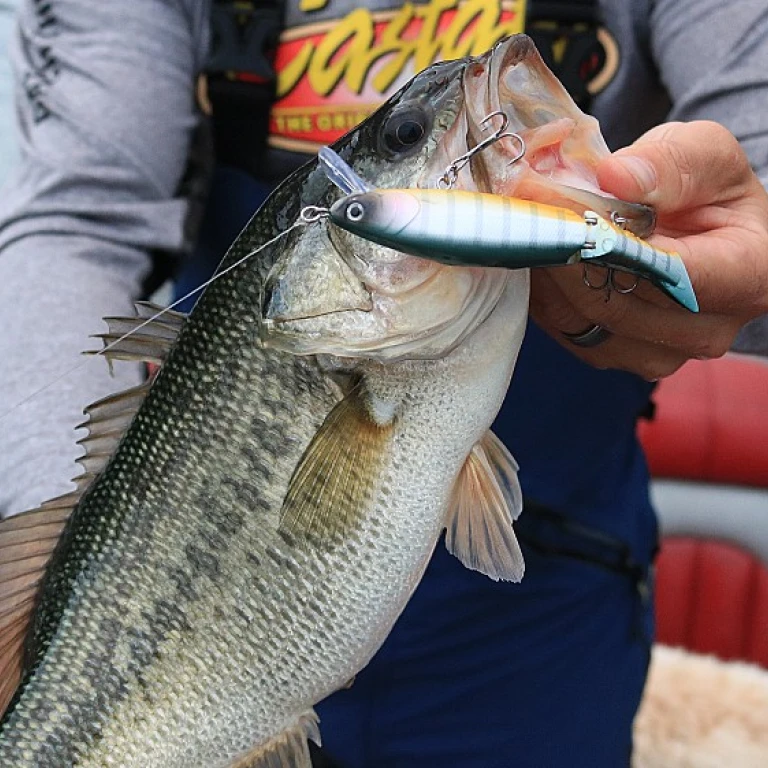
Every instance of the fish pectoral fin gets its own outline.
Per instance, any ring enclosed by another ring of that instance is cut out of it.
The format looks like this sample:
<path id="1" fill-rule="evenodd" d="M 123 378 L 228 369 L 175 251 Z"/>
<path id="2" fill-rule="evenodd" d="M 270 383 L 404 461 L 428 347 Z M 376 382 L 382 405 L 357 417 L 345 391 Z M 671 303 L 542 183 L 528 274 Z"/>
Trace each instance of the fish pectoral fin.
<path id="1" fill-rule="evenodd" d="M 63 503 L 54 500 L 40 508 L 10 518 L 0 522 L 0 717 L 5 712 L 16 690 L 24 670 L 25 645 L 37 600 L 38 591 L 48 562 L 71 511 L 70 496 L 74 499 L 74 494 L 62 498 Z"/>
<path id="2" fill-rule="evenodd" d="M 321 742 L 318 724 L 318 718 L 315 711 L 311 710 L 298 718 L 297 722 L 269 741 L 242 755 L 229 765 L 228 768 L 312 768 L 308 743 L 310 739 L 320 747 Z"/>
<path id="3" fill-rule="evenodd" d="M 523 556 L 513 529 L 513 522 L 519 515 L 522 508 L 522 494 L 517 475 L 518 466 L 508 450 L 490 430 L 482 440 L 474 446 L 461 471 L 454 488 L 446 526 L 446 547 L 467 567 L 480 572 L 496 580 L 520 582 L 524 572 Z"/>
<path id="4" fill-rule="evenodd" d="M 328 542 L 344 538 L 374 495 L 394 430 L 394 411 L 365 393 L 359 385 L 334 407 L 306 450 L 293 475 L 282 507 L 279 531 L 300 539 L 315 539 Z"/>

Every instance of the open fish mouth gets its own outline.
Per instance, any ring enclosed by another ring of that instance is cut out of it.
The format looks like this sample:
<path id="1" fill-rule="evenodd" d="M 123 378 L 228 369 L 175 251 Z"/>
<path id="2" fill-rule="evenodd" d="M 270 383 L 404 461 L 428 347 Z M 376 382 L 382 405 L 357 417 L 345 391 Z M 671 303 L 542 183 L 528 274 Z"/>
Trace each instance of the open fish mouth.
<path id="1" fill-rule="evenodd" d="M 608 218 L 620 218 L 629 230 L 641 237 L 649 236 L 655 225 L 655 214 L 651 207 L 619 200 L 604 193 L 599 187 L 596 171 L 599 161 L 610 154 L 596 119 L 582 112 L 543 61 L 531 39 L 523 34 L 501 41 L 487 53 L 469 61 L 461 77 L 465 111 L 443 141 L 444 147 L 426 171 L 431 176 L 438 176 L 447 164 L 445 160 L 479 144 L 489 133 L 488 117 L 502 112 L 507 121 L 505 137 L 473 156 L 466 172 L 457 179 L 457 186 L 563 207 L 580 214 L 592 210 Z M 419 186 L 427 186 L 426 176 Z M 521 157 L 521 143 L 526 147 Z"/>

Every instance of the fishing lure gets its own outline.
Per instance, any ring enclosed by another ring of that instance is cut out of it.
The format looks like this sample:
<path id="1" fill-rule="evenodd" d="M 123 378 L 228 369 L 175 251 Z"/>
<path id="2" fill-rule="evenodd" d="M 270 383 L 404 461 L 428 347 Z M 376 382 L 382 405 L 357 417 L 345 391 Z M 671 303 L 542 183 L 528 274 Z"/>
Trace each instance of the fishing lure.
<path id="1" fill-rule="evenodd" d="M 579 215 L 569 210 L 539 203 L 483 193 L 433 189 L 375 189 L 347 195 L 331 206 L 329 213 L 332 223 L 361 237 L 406 253 L 454 265 L 518 268 L 545 267 L 584 262 L 634 274 L 648 279 L 679 304 L 693 312 L 698 312 L 698 305 L 688 273 L 679 254 L 653 246 L 592 211 Z"/>
<path id="2" fill-rule="evenodd" d="M 323 148 L 323 165 L 328 175 L 346 194 L 328 210 L 331 222 L 358 236 L 409 254 L 454 265 L 514 268 L 547 267 L 577 263 L 594 264 L 648 279 L 679 304 L 693 312 L 698 312 L 698 303 L 688 273 L 679 254 L 656 247 L 623 229 L 618 221 L 611 221 L 590 210 L 581 215 L 566 209 L 514 198 L 452 189 L 376 189 L 361 179 L 331 149 Z M 603 286 L 592 286 L 585 274 L 585 282 L 592 287 L 606 288 L 614 282 L 611 271 Z M 342 185 L 336 178 L 346 179 Z"/>

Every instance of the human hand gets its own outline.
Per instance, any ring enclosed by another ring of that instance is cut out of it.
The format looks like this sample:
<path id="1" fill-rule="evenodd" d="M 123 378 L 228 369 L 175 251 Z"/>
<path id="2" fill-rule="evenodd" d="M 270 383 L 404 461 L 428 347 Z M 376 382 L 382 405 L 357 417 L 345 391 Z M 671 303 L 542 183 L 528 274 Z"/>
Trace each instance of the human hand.
<path id="1" fill-rule="evenodd" d="M 701 310 L 695 315 L 675 304 L 645 279 L 629 294 L 612 293 L 608 302 L 604 291 L 592 290 L 584 283 L 582 265 L 532 270 L 531 314 L 536 322 L 577 356 L 596 367 L 625 369 L 652 380 L 669 375 L 690 358 L 715 358 L 726 353 L 743 323 L 768 311 L 768 196 L 734 136 L 719 124 L 703 121 L 688 123 L 667 123 L 651 130 L 632 145 L 603 160 L 598 168 L 598 180 L 603 189 L 619 198 L 653 206 L 657 213 L 657 230 L 649 240 L 662 248 L 678 252 L 686 264 Z M 568 340 L 562 332 L 577 334 L 598 323 L 612 333 L 598 346 L 581 347 Z M 596 268 L 590 268 L 590 276 L 600 277 Z M 621 284 L 630 276 L 618 275 Z"/>

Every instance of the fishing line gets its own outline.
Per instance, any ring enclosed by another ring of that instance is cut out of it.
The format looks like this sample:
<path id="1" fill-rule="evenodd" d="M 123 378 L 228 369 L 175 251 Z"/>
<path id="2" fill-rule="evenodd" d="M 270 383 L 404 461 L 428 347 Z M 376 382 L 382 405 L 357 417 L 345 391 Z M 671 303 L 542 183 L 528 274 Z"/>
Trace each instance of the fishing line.
<path id="1" fill-rule="evenodd" d="M 240 266 L 247 260 L 282 238 L 298 227 L 307 225 L 317 220 L 311 216 L 304 216 L 303 209 L 300 218 L 289 227 L 257 248 L 247 253 L 233 264 L 218 272 L 200 285 L 144 321 L 117 339 L 97 351 L 89 351 L 82 354 L 90 355 L 87 359 L 71 367 L 0 414 L 0 422 L 12 413 L 71 374 L 81 369 L 97 358 L 101 357 L 113 348 L 180 304 L 206 288 L 215 281 Z"/>

